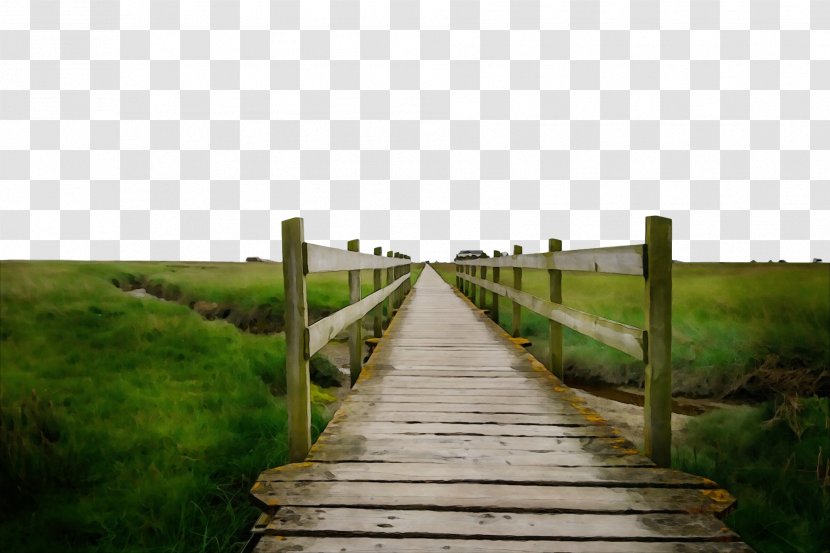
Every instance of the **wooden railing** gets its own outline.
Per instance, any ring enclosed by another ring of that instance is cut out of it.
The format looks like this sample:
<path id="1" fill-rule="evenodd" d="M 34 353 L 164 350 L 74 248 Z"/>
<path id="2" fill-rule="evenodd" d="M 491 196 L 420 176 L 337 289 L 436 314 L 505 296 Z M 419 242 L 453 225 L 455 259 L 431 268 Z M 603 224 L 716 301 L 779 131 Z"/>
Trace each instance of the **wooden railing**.
<path id="1" fill-rule="evenodd" d="M 499 309 L 498 295 L 513 301 L 512 335 L 519 337 L 522 306 L 549 319 L 549 368 L 560 380 L 564 380 L 562 350 L 562 329 L 563 325 L 645 362 L 645 377 L 644 444 L 645 454 L 660 466 L 670 466 L 671 426 L 671 314 L 672 278 L 671 219 L 653 216 L 646 218 L 646 244 L 581 250 L 561 251 L 561 240 L 549 239 L 548 253 L 522 255 L 521 246 L 514 246 L 514 256 L 502 256 L 497 250 L 492 258 L 456 261 L 456 286 L 482 308 L 486 307 L 485 290 L 492 292 L 491 317 L 498 323 Z M 645 296 L 644 301 L 645 329 L 638 328 L 573 309 L 562 304 L 561 271 L 582 271 L 642 276 L 645 280 Z M 547 270 L 549 277 L 549 300 L 522 291 L 522 268 Z M 512 268 L 514 273 L 513 286 L 509 287 L 499 284 L 501 267 Z M 487 270 L 492 267 L 492 280 L 487 280 Z M 480 266 L 481 276 L 475 274 Z"/>
<path id="2" fill-rule="evenodd" d="M 348 241 L 348 251 L 304 242 L 303 221 L 300 217 L 282 221 L 282 240 L 285 316 L 285 350 L 289 449 L 290 463 L 304 460 L 311 446 L 311 414 L 309 358 L 345 328 L 349 328 L 350 369 L 352 386 L 357 379 L 362 366 L 361 319 L 373 311 L 373 331 L 376 338 L 380 338 L 383 332 L 382 315 L 384 300 L 389 299 L 387 313 L 391 317 L 393 310 L 399 306 L 410 289 L 410 257 L 397 252 L 387 252 L 387 257 L 382 257 L 381 248 L 375 248 L 374 255 L 359 253 L 359 240 Z M 308 273 L 348 271 L 350 302 L 348 306 L 309 326 L 306 278 Z M 374 292 L 361 299 L 360 270 L 373 269 Z M 386 286 L 381 288 L 381 272 L 386 269 Z"/>

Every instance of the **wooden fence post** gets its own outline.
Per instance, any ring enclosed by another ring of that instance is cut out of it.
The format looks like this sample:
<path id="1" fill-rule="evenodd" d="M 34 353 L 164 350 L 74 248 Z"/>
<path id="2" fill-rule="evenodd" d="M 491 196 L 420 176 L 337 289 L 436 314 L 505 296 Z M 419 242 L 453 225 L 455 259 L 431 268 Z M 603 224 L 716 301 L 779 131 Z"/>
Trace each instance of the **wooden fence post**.
<path id="1" fill-rule="evenodd" d="M 471 284 L 471 300 L 474 305 L 475 303 L 478 288 L 476 284 Z M 475 265 L 471 266 L 471 277 L 476 277 L 477 273 L 477 268 Z"/>
<path id="2" fill-rule="evenodd" d="M 350 325 L 349 334 L 350 364 L 351 384 L 353 386 L 359 376 L 362 367 L 361 326 L 361 319 Z M 348 276 L 350 297 L 350 304 L 353 304 L 361 300 L 360 270 L 353 270 L 348 272 Z M 349 240 L 347 247 L 348 251 L 359 252 L 359 239 Z"/>
<path id="3" fill-rule="evenodd" d="M 480 286 L 479 291 L 479 295 L 478 304 L 481 309 L 486 309 L 486 289 Z M 487 266 L 481 266 L 481 279 L 486 281 L 487 273 Z"/>
<path id="4" fill-rule="evenodd" d="M 405 282 L 405 292 L 407 296 L 411 290 L 411 264 L 410 259 L 412 258 L 408 255 L 404 256 L 407 261 L 405 268 L 405 274 L 409 274 L 409 276 Z"/>
<path id="5" fill-rule="evenodd" d="M 465 294 L 469 297 L 471 290 L 471 283 L 467 279 L 466 284 Z M 471 266 L 466 264 L 465 268 L 465 272 L 468 277 L 471 275 Z"/>
<path id="6" fill-rule="evenodd" d="M 500 324 L 499 317 L 499 307 L 500 299 L 499 295 L 494 292 L 493 291 L 492 295 L 491 318 L 498 324 Z M 500 267 L 494 265 L 493 270 L 493 282 L 498 284 L 500 280 Z M 494 258 L 501 257 L 501 252 L 495 249 L 493 256 Z"/>
<path id="7" fill-rule="evenodd" d="M 520 337 L 521 315 L 521 306 L 517 302 L 513 302 L 512 319 L 512 337 Z M 522 269 L 518 267 L 513 267 L 513 287 L 517 290 L 522 291 Z M 519 245 L 514 245 L 513 252 L 514 255 L 518 255 L 522 254 L 523 248 Z"/>
<path id="8" fill-rule="evenodd" d="M 374 333 L 374 337 L 378 338 L 382 337 L 383 332 L 382 325 L 382 320 L 383 302 L 380 302 L 376 307 L 374 311 L 373 329 Z M 381 269 L 378 268 L 373 270 L 374 291 L 378 291 L 382 288 L 381 284 Z M 374 255 L 378 256 L 382 256 L 382 247 L 374 247 Z"/>
<path id="9" fill-rule="evenodd" d="M 645 279 L 645 325 L 647 333 L 647 363 L 645 369 L 645 381 L 644 438 L 645 454 L 661 467 L 669 467 L 671 463 L 671 415 L 672 392 L 671 377 L 672 251 L 672 220 L 663 217 L 651 216 L 646 218 Z"/>
<path id="10" fill-rule="evenodd" d="M 456 263 L 454 263 L 455 273 L 455 278 L 456 288 L 460 290 L 460 282 L 461 282 L 459 274 L 459 265 Z"/>
<path id="11" fill-rule="evenodd" d="M 391 322 L 392 316 L 392 311 L 394 308 L 393 302 L 394 302 L 393 294 L 390 294 L 386 301 L 387 325 Z M 390 285 L 394 280 L 394 269 L 390 266 L 386 271 L 386 286 Z M 389 259 L 393 257 L 393 253 L 390 249 L 386 255 Z"/>
<path id="12" fill-rule="evenodd" d="M 560 381 L 564 382 L 563 357 L 563 333 L 561 324 L 549 319 L 549 356 L 550 370 Z M 562 304 L 562 291 L 561 286 L 562 278 L 562 274 L 560 270 L 549 270 L 549 285 L 550 301 Z M 548 242 L 548 252 L 557 252 L 562 251 L 562 244 L 561 240 L 551 238 Z"/>
<path id="13" fill-rule="evenodd" d="M 395 309 L 399 308 L 402 302 L 402 298 L 401 289 L 397 288 L 394 293 L 395 299 Z M 398 264 L 395 268 L 394 274 L 396 281 L 401 275 L 401 268 Z M 394 259 L 400 259 L 401 255 L 400 252 L 394 252 Z"/>
<path id="14" fill-rule="evenodd" d="M 299 462 L 304 460 L 311 446 L 310 422 L 311 418 L 310 406 L 309 341 L 306 277 L 307 265 L 304 253 L 304 238 L 303 219 L 293 218 L 281 222 L 285 311 L 284 315 L 285 331 L 285 365 L 287 399 L 289 462 Z"/>

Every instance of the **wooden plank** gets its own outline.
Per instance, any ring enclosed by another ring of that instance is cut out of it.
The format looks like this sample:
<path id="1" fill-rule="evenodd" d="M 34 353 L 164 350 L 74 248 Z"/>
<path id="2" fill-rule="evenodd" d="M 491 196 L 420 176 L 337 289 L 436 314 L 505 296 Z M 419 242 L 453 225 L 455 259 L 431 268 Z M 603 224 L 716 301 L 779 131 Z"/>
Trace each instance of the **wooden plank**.
<path id="1" fill-rule="evenodd" d="M 419 354 L 419 352 L 403 351 L 404 350 L 392 351 L 392 348 L 384 348 L 382 352 L 377 352 L 377 362 L 384 364 L 400 364 L 405 365 L 418 364 L 424 366 L 446 366 L 447 362 L 446 356 L 437 354 L 431 355 Z M 481 359 L 464 356 L 457 356 L 454 362 L 455 366 L 461 368 L 466 367 L 470 367 L 474 368 L 482 365 Z M 497 355 L 490 356 L 489 362 L 496 362 L 501 364 L 510 365 L 518 362 L 517 356 Z"/>
<path id="2" fill-rule="evenodd" d="M 362 433 L 353 424 L 352 429 L 353 433 L 329 433 L 319 438 L 312 450 L 335 446 L 392 449 L 413 453 L 423 448 L 446 449 L 473 449 L 484 452 L 488 450 L 496 452 L 506 449 L 512 452 L 558 453 L 581 452 L 617 455 L 623 450 L 630 450 L 635 447 L 624 438 L 616 437 L 546 437 L 455 435 L 437 435 L 423 434 L 411 435 Z"/>
<path id="3" fill-rule="evenodd" d="M 399 411 L 395 412 L 360 409 L 341 410 L 337 414 L 345 420 L 356 421 L 409 422 L 443 422 L 463 424 L 510 424 L 533 425 L 576 425 L 597 424 L 605 421 L 597 415 L 591 416 L 590 420 L 580 413 L 509 413 L 449 412 Z"/>
<path id="4" fill-rule="evenodd" d="M 259 476 L 261 482 L 342 481 L 428 482 L 454 482 L 507 483 L 560 486 L 575 485 L 583 486 L 646 487 L 672 487 L 713 489 L 717 487 L 711 480 L 674 470 L 652 467 L 567 467 L 525 466 L 521 467 L 482 465 L 468 463 L 448 464 L 426 463 L 322 463 L 307 462 L 286 465 L 265 471 Z"/>
<path id="5" fill-rule="evenodd" d="M 474 394 L 480 398 L 492 396 L 503 397 L 530 397 L 547 400 L 562 401 L 556 394 L 537 385 L 536 386 L 513 384 L 507 389 L 498 387 L 486 388 L 466 388 L 462 386 L 440 386 L 440 378 L 434 388 L 412 388 L 402 389 L 395 385 L 383 385 L 384 378 L 380 378 L 361 384 L 360 393 L 355 393 L 352 397 L 364 396 L 364 394 L 372 396 L 381 395 L 389 397 L 391 401 L 402 400 L 407 397 L 423 396 L 433 398 L 447 396 L 457 396 L 470 397 L 470 390 L 475 390 Z"/>
<path id="6" fill-rule="evenodd" d="M 643 276 L 643 258 L 644 246 L 639 245 L 612 247 L 517 255 L 460 261 L 456 262 L 463 267 L 477 266 L 555 270 L 606 273 Z"/>
<path id="7" fill-rule="evenodd" d="M 290 461 L 298 461 L 303 459 L 311 447 L 310 421 L 311 421 L 308 335 L 309 337 L 306 277 L 304 272 L 303 237 L 303 219 L 293 218 L 282 222 L 281 228 L 282 236 L 284 303 L 285 358 L 286 364 L 285 368 L 288 436 L 288 457 Z"/>
<path id="8" fill-rule="evenodd" d="M 400 375 L 407 376 L 418 376 L 438 378 L 447 377 L 470 378 L 486 378 L 495 379 L 509 377 L 511 378 L 516 377 L 517 373 L 524 378 L 529 379 L 537 379 L 544 378 L 544 376 L 534 372 L 526 371 L 515 371 L 511 370 L 503 371 L 496 371 L 478 370 L 473 367 L 453 369 L 443 368 L 436 370 L 432 370 L 428 367 L 422 368 L 400 369 L 372 369 L 372 373 L 380 377 Z"/>
<path id="9" fill-rule="evenodd" d="M 432 373 L 438 372 L 463 371 L 468 373 L 479 372 L 497 373 L 504 372 L 516 373 L 520 377 L 528 374 L 543 374 L 545 373 L 526 365 L 511 366 L 510 364 L 497 365 L 487 364 L 480 364 L 473 367 L 450 364 L 451 360 L 445 360 L 444 365 L 426 365 L 407 363 L 384 364 L 377 362 L 373 364 L 373 370 L 378 371 L 388 371 L 391 373 L 395 373 L 399 372 L 408 374 L 411 371 L 428 371 Z"/>
<path id="10" fill-rule="evenodd" d="M 541 393 L 535 389 L 527 388 L 522 395 L 504 395 L 472 396 L 468 394 L 461 394 L 451 395 L 443 393 L 433 396 L 415 395 L 411 396 L 405 395 L 371 394 L 364 390 L 361 394 L 353 394 L 349 399 L 353 402 L 365 402 L 377 404 L 386 403 L 396 404 L 400 403 L 439 404 L 457 404 L 462 403 L 471 404 L 508 405 L 548 405 L 556 400 L 553 395 Z M 436 389 L 436 391 L 446 392 L 447 390 Z"/>
<path id="11" fill-rule="evenodd" d="M 318 351 L 347 326 L 366 315 L 374 306 L 385 298 L 401 285 L 408 276 L 402 276 L 386 287 L 365 297 L 356 303 L 352 304 L 317 322 L 309 328 L 310 339 L 309 348 L 312 355 Z"/>
<path id="12" fill-rule="evenodd" d="M 586 512 L 601 513 L 719 513 L 731 507 L 735 500 L 724 501 L 712 499 L 728 493 L 722 490 L 645 487 L 641 488 L 519 485 L 510 484 L 447 483 L 332 482 L 278 482 L 262 483 L 253 494 L 263 510 L 287 506 L 302 506 L 406 509 L 451 510 L 482 512 L 489 511 L 571 513 Z"/>
<path id="13" fill-rule="evenodd" d="M 485 403 L 445 403 L 439 404 L 395 402 L 363 402 L 347 400 L 340 408 L 349 412 L 361 412 L 372 411 L 378 413 L 415 412 L 426 413 L 504 413 L 527 414 L 574 414 L 578 412 L 575 408 L 563 404 L 559 405 L 552 404 L 515 405 L 507 404 L 493 405 Z"/>
<path id="14" fill-rule="evenodd" d="M 390 537 L 330 537 L 269 535 L 263 537 L 257 544 L 254 553 L 312 552 L 319 553 L 376 553 L 381 552 L 416 553 L 449 551 L 453 553 L 480 553 L 484 551 L 499 551 L 505 553 L 617 553 L 621 551 L 643 553 L 752 553 L 752 549 L 740 542 L 688 542 L 608 541 L 527 540 L 433 539 L 429 538 L 401 539 Z"/>
<path id="15" fill-rule="evenodd" d="M 558 539 L 664 539 L 728 540 L 738 537 L 710 515 L 676 514 L 627 514 L 615 515 L 593 514 L 479 513 L 452 511 L 421 511 L 338 508 L 284 507 L 278 511 L 266 531 L 286 535 L 297 533 L 318 533 L 330 536 L 364 536 L 381 534 L 398 537 L 450 537 Z"/>
<path id="16" fill-rule="evenodd" d="M 644 452 L 660 466 L 671 466 L 672 370 L 671 364 L 672 292 L 672 220 L 663 217 L 651 216 L 646 218 L 647 269 L 645 285 L 645 325 L 648 330 L 647 361 L 645 369 Z"/>
<path id="17" fill-rule="evenodd" d="M 307 263 L 307 273 L 313 273 L 343 271 L 371 269 L 381 269 L 400 266 L 407 264 L 406 260 L 385 258 L 363 253 L 309 243 L 305 243 L 305 247 Z"/>
<path id="18" fill-rule="evenodd" d="M 384 434 L 416 435 L 420 434 L 454 436 L 474 435 L 485 436 L 565 437 L 614 437 L 619 435 L 608 426 L 604 425 L 569 426 L 545 425 L 488 424 L 417 423 L 348 421 L 339 423 L 337 418 L 326 426 L 333 432 L 344 434 Z"/>
<path id="19" fill-rule="evenodd" d="M 477 284 L 484 286 L 543 316 L 641 360 L 645 360 L 644 339 L 644 333 L 642 329 L 593 315 L 559 304 L 555 304 L 549 301 L 518 290 L 488 282 L 483 284 L 480 280 Z"/>
<path id="20" fill-rule="evenodd" d="M 495 450 L 430 446 L 405 450 L 396 449 L 380 446 L 374 447 L 370 444 L 328 444 L 324 447 L 313 446 L 307 458 L 314 461 L 327 462 L 339 462 L 348 461 L 397 463 L 407 462 L 457 463 L 462 461 L 503 466 L 521 466 L 536 465 L 559 466 L 653 466 L 649 459 L 633 452 L 607 453 L 594 453 L 567 451 L 510 451 L 502 449 Z"/>
<path id="21" fill-rule="evenodd" d="M 511 385 L 506 389 L 497 387 L 485 388 L 466 388 L 462 386 L 441 386 L 440 377 L 433 388 L 412 388 L 402 389 L 393 384 L 384 384 L 384 378 L 379 378 L 361 384 L 360 393 L 355 393 L 352 397 L 367 395 L 372 396 L 382 395 L 390 398 L 390 401 L 404 401 L 404 398 L 417 396 L 434 398 L 448 396 L 458 396 L 469 397 L 471 392 L 480 398 L 493 396 L 500 397 L 525 397 L 530 396 L 536 399 L 559 401 L 564 401 L 554 393 L 539 386 L 535 386 L 515 384 Z M 474 379 L 472 383 L 481 379 Z M 419 398 L 416 402 L 422 402 Z"/>
<path id="22" fill-rule="evenodd" d="M 373 378 L 371 382 L 381 382 L 388 386 L 393 386 L 427 388 L 450 388 L 474 390 L 479 389 L 501 389 L 513 386 L 522 386 L 530 380 L 534 384 L 538 379 L 526 377 L 520 373 L 516 373 L 516 375 L 497 379 L 486 379 L 465 377 L 439 376 L 411 376 L 399 374 L 387 374 Z"/>
<path id="23" fill-rule="evenodd" d="M 498 344 L 494 344 L 491 336 L 483 336 L 462 342 L 462 336 L 407 337 L 395 337 L 395 347 L 416 347 L 439 348 L 451 348 L 475 351 L 487 351 L 485 350 L 499 351 L 503 346 Z"/>

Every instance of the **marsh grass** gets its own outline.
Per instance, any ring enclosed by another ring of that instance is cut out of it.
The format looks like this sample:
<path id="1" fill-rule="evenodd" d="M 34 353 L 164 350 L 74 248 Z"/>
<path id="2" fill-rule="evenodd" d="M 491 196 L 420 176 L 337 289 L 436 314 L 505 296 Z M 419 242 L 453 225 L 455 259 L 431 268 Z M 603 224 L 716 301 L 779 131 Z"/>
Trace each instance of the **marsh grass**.
<path id="1" fill-rule="evenodd" d="M 191 301 L 214 301 L 249 309 L 265 305 L 282 312 L 281 270 L 279 264 L 114 262 L 1 262 L 0 267 L 0 433 L 2 445 L 0 452 L 0 541 L 6 551 L 133 552 L 215 552 L 239 549 L 258 511 L 249 505 L 248 492 L 258 472 L 286 461 L 283 339 L 281 334 L 249 334 L 223 321 L 206 321 L 188 306 Z M 309 284 L 309 307 L 317 319 L 349 303 L 346 274 L 313 275 Z M 153 282 L 177 300 L 133 299 L 113 283 Z M 334 397 L 314 384 L 313 432 L 315 439 L 327 422 L 322 403 Z M 312 376 L 322 384 L 330 384 L 336 368 L 316 357 Z M 372 288 L 369 274 L 362 279 L 364 294 Z"/>
<path id="2" fill-rule="evenodd" d="M 712 478 L 738 498 L 737 507 L 726 519 L 726 523 L 738 532 L 747 543 L 759 551 L 823 552 L 830 550 L 830 463 L 827 458 L 830 447 L 830 411 L 827 398 L 812 397 L 799 400 L 782 398 L 757 406 L 744 406 L 710 412 L 689 422 L 687 438 L 673 453 L 673 467 Z"/>
<path id="3" fill-rule="evenodd" d="M 746 374 L 763 365 L 775 354 L 780 367 L 815 370 L 830 368 L 830 270 L 826 264 L 768 264 L 674 263 L 673 268 L 673 330 L 672 359 L 675 392 L 689 396 L 710 396 L 725 393 Z M 639 327 L 643 326 L 643 279 L 638 277 L 570 272 L 563 272 L 563 304 L 589 313 Z M 614 384 L 640 384 L 643 377 L 643 363 L 567 328 L 564 332 L 565 377 Z M 531 350 L 542 362 L 547 359 L 548 321 L 542 317 L 522 308 L 522 335 L 535 342 Z M 545 271 L 523 270 L 523 289 L 540 297 L 548 297 L 548 277 Z M 500 325 L 509 330 L 512 326 L 512 302 L 503 298 L 500 302 Z M 447 281 L 454 285 L 453 264 L 433 265 Z M 512 270 L 501 269 L 501 283 L 510 286 L 513 281 Z"/>

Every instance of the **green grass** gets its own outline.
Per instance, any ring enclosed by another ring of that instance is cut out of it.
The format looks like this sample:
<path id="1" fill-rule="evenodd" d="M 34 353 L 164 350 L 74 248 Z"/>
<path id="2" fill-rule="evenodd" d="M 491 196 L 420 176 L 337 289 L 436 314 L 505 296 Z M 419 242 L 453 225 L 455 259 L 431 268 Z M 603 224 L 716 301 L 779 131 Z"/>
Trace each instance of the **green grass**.
<path id="1" fill-rule="evenodd" d="M 188 306 L 195 301 L 213 301 L 241 309 L 282 311 L 281 268 L 279 264 L 114 262 L 1 262 L 0 267 L 0 431 L 2 450 L 0 457 L 0 541 L 8 551 L 133 552 L 215 552 L 239 549 L 258 511 L 249 505 L 247 494 L 258 472 L 286 461 L 283 340 L 281 334 L 248 334 L 223 321 L 206 321 Z M 313 274 L 309 280 L 309 305 L 314 320 L 349 303 L 346 274 Z M 112 283 L 146 283 L 154 292 L 177 299 L 169 302 L 131 298 Z M 314 438 L 328 421 L 321 403 L 332 397 L 314 385 Z M 312 378 L 330 385 L 333 366 L 315 357 Z M 372 288 L 368 271 L 362 279 L 364 295 Z"/>
<path id="2" fill-rule="evenodd" d="M 816 370 L 830 367 L 830 271 L 826 264 L 718 264 L 676 263 L 673 267 L 673 347 L 674 392 L 692 396 L 711 396 L 725 392 L 749 372 L 765 363 L 773 362 L 782 368 L 804 368 Z M 643 278 L 566 271 L 563 275 L 563 303 L 580 310 L 639 327 L 643 325 Z M 614 384 L 639 383 L 643 376 L 643 363 L 569 329 L 564 329 L 565 376 Z M 521 332 L 535 343 L 531 350 L 542 362 L 547 359 L 547 320 L 523 308 Z M 540 297 L 548 297 L 548 277 L 545 271 L 523 270 L 523 289 Z M 512 329 L 511 302 L 502 298 L 500 302 L 500 324 L 507 329 Z M 453 264 L 435 264 L 436 268 L 446 281 L 454 284 Z M 501 282 L 509 286 L 513 280 L 512 269 L 501 269 Z"/>
<path id="3" fill-rule="evenodd" d="M 714 411 L 696 418 L 688 425 L 688 435 L 683 445 L 674 451 L 673 467 L 712 478 L 738 498 L 737 508 L 726 519 L 726 523 L 740 534 L 745 541 L 759 552 L 825 552 L 830 550 L 830 463 L 827 456 L 830 451 L 830 409 L 827 398 L 812 397 L 798 402 L 772 403 Z"/>

